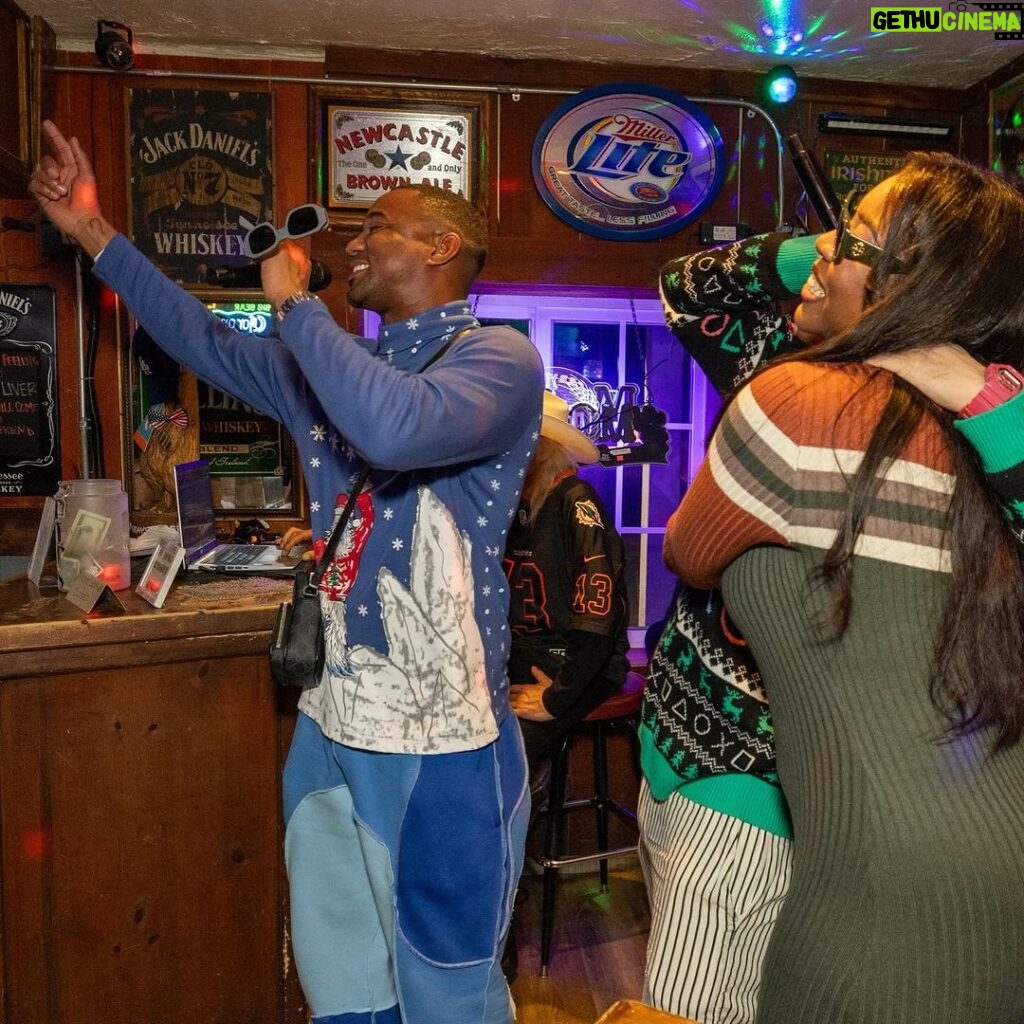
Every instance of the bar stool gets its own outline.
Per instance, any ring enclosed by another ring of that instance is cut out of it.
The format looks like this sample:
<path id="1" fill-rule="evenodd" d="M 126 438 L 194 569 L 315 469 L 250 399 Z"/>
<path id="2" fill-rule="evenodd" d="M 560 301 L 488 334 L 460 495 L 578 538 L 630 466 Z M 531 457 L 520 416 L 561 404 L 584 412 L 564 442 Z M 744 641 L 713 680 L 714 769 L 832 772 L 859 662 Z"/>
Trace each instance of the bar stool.
<path id="1" fill-rule="evenodd" d="M 629 727 L 634 754 L 638 758 L 636 719 L 642 702 L 644 678 L 640 672 L 629 671 L 620 689 L 596 708 L 564 737 L 552 760 L 551 776 L 548 785 L 548 800 L 544 855 L 536 860 L 544 870 L 540 975 L 546 978 L 549 965 L 558 869 L 566 865 L 600 861 L 601 892 L 608 892 L 608 858 L 637 852 L 637 843 L 608 850 L 608 826 L 609 812 L 636 826 L 636 812 L 611 799 L 608 793 L 607 735 L 609 729 L 625 725 Z M 566 799 L 566 788 L 572 740 L 580 728 L 587 728 L 592 738 L 594 780 L 594 792 L 591 796 Z M 597 850 L 588 852 L 568 853 L 561 850 L 561 835 L 565 811 L 594 806 L 596 812 Z"/>

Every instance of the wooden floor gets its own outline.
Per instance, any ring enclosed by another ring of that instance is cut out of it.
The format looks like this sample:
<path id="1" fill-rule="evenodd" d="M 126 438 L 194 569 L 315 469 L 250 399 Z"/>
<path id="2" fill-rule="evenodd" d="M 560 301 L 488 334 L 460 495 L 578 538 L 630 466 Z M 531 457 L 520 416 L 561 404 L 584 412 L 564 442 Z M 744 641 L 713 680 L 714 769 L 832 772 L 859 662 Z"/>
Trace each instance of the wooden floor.
<path id="1" fill-rule="evenodd" d="M 616 999 L 640 999 L 649 920 L 646 892 L 639 866 L 625 857 L 622 869 L 611 873 L 608 893 L 601 894 L 598 871 L 574 874 L 562 872 L 559 883 L 550 968 L 547 978 L 539 977 L 542 878 L 525 871 L 521 886 L 526 898 L 520 897 L 513 924 L 519 947 L 518 975 L 511 987 L 517 1010 L 517 1024 L 593 1024 Z"/>

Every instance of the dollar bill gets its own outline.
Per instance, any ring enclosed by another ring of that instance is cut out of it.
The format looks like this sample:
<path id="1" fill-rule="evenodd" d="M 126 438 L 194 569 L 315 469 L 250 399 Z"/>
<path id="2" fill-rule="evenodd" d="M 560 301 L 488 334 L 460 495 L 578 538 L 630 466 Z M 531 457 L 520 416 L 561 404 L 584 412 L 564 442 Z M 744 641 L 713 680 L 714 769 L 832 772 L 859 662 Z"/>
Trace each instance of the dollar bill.
<path id="1" fill-rule="evenodd" d="M 77 578 L 83 573 L 93 576 L 99 576 L 103 566 L 90 554 L 86 553 L 80 558 L 62 556 L 58 562 L 58 581 L 61 590 L 67 591 Z"/>
<path id="2" fill-rule="evenodd" d="M 111 524 L 111 518 L 81 508 L 76 513 L 74 518 L 63 542 L 64 557 L 79 558 L 100 548 Z"/>

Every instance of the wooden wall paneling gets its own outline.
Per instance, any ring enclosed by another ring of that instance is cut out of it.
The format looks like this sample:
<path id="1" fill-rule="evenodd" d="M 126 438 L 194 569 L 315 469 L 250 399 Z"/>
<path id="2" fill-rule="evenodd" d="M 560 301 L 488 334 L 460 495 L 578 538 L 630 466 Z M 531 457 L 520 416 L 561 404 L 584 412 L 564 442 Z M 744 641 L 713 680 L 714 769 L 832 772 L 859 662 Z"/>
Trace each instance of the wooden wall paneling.
<path id="1" fill-rule="evenodd" d="M 513 60 L 467 55 L 448 61 L 436 53 L 403 53 L 331 46 L 325 57 L 325 78 L 418 81 L 425 89 L 447 81 L 500 87 L 502 92 L 488 92 L 489 131 L 491 253 L 482 278 L 483 283 L 534 283 L 560 288 L 587 286 L 652 291 L 662 263 L 697 243 L 697 223 L 665 239 L 645 243 L 611 242 L 584 235 L 560 220 L 538 197 L 530 170 L 533 140 L 544 119 L 572 90 L 613 81 L 645 81 L 694 98 L 731 96 L 755 101 L 761 76 L 681 67 L 650 67 Z M 311 197 L 312 156 L 309 145 L 312 87 L 301 82 L 274 81 L 275 76 L 310 79 L 322 70 L 307 64 L 141 55 L 134 73 L 54 73 L 55 120 L 64 128 L 79 133 L 96 166 L 103 208 L 120 227 L 128 224 L 125 88 L 150 83 L 144 71 L 161 72 L 160 85 L 208 87 L 208 81 L 187 78 L 190 72 L 251 75 L 265 72 L 275 98 L 275 208 L 282 211 Z M 900 89 L 801 76 L 798 103 L 773 113 L 783 137 L 798 130 L 820 158 L 831 142 L 816 136 L 816 113 L 835 109 L 878 114 L 897 108 L 924 116 L 969 110 L 968 128 L 961 147 L 968 158 L 987 160 L 987 101 L 948 90 Z M 720 128 L 730 155 L 743 134 L 743 161 L 730 166 L 724 192 L 701 219 L 725 223 L 743 221 L 757 231 L 773 227 L 774 160 L 765 158 L 760 118 L 740 121 L 733 107 L 704 106 Z M 62 477 L 80 476 L 74 273 L 74 261 L 68 252 L 47 259 L 39 279 L 57 285 L 60 368 Z M 119 429 L 120 407 L 109 360 L 117 350 L 114 327 L 105 309 L 101 349 L 103 450 L 107 467 L 119 467 L 128 430 Z M 356 330 L 362 317 L 344 303 L 347 261 L 343 251 L 352 229 L 335 229 L 311 240 L 311 252 L 333 270 L 336 282 L 322 294 L 339 321 Z M 790 220 L 799 185 L 784 159 L 786 202 L 781 219 Z M 64 65 L 94 65 L 90 54 L 60 54 Z M 514 102 L 510 87 L 555 89 L 554 93 L 524 92 Z"/>
<path id="2" fill-rule="evenodd" d="M 55 79 L 55 120 L 63 131 L 76 135 L 93 163 L 97 178 L 101 207 L 115 225 L 124 208 L 112 199 L 112 190 L 119 185 L 123 192 L 123 171 L 113 166 L 112 145 L 118 158 L 125 147 L 123 141 L 112 142 L 110 132 L 112 93 L 111 83 L 122 83 L 124 79 L 92 75 L 72 82 L 64 75 Z M 61 399 L 61 478 L 71 479 L 83 476 L 86 468 L 81 465 L 78 334 L 75 249 L 62 245 L 49 259 L 50 280 L 58 288 L 57 313 L 59 388 Z M 122 476 L 122 438 L 117 343 L 111 296 L 101 303 L 100 339 L 96 369 L 96 395 L 100 413 L 104 475 L 114 477 Z M 84 311 L 84 330 L 88 338 L 88 313 Z"/>
<path id="3" fill-rule="evenodd" d="M 507 93 L 498 94 L 500 130 L 498 140 L 491 254 L 483 275 L 484 280 L 569 286 L 590 285 L 655 290 L 659 267 L 669 258 L 698 245 L 699 220 L 729 224 L 745 219 L 758 231 L 776 226 L 777 176 L 774 133 L 762 117 L 749 118 L 739 107 L 712 105 L 702 107 L 721 132 L 728 165 L 721 193 L 700 219 L 665 239 L 638 243 L 594 238 L 565 223 L 545 205 L 534 185 L 531 168 L 533 143 L 543 123 L 566 96 L 526 92 L 516 101 Z"/>
<path id="4" fill-rule="evenodd" d="M 642 82 L 671 89 L 687 97 L 732 97 L 757 102 L 763 77 L 760 72 L 741 72 L 695 67 L 688 63 L 675 65 L 649 65 L 516 59 L 429 51 L 391 51 L 353 46 L 328 46 L 325 51 L 324 71 L 327 78 L 413 81 L 427 85 L 446 82 L 481 83 L 506 88 L 515 86 L 564 88 L 570 93 L 589 86 L 617 82 Z M 893 87 L 887 83 L 845 82 L 830 78 L 799 74 L 799 96 L 832 99 L 837 103 L 859 101 L 879 105 L 891 104 L 896 98 L 910 109 L 958 110 L 961 91 L 914 87 Z"/>
<path id="5" fill-rule="evenodd" d="M 278 83 L 273 86 L 273 133 L 275 142 L 274 163 L 274 211 L 279 221 L 285 211 L 315 199 L 312 188 L 307 183 L 311 175 L 312 154 L 309 149 L 309 124 L 314 116 L 309 87 L 292 83 Z"/>
<path id="6" fill-rule="evenodd" d="M 603 251 L 606 244 L 575 232 L 552 214 L 536 194 L 529 167 L 533 141 L 546 115 L 571 92 L 592 85 L 618 81 L 641 81 L 670 88 L 700 104 L 701 97 L 741 99 L 764 106 L 759 96 L 761 75 L 689 68 L 589 65 L 460 55 L 458 61 L 438 61 L 438 55 L 412 52 L 386 54 L 354 47 L 328 47 L 325 58 L 326 74 L 361 75 L 435 83 L 441 79 L 436 69 L 443 66 L 447 80 L 466 84 L 482 82 L 500 86 L 501 133 L 499 137 L 502 187 L 498 237 L 525 239 L 533 266 L 544 260 L 545 248 L 536 244 L 544 237 L 562 246 L 553 266 L 541 267 L 538 279 L 562 280 L 567 276 L 560 265 L 569 252 L 586 262 L 585 249 Z M 809 148 L 816 148 L 816 116 L 819 111 L 836 110 L 881 114 L 902 111 L 920 118 L 958 119 L 964 96 L 952 90 L 880 87 L 869 83 L 846 83 L 801 76 L 798 102 L 788 107 L 769 109 L 783 140 L 798 131 Z M 701 218 L 726 223 L 742 220 L 759 230 L 774 227 L 779 218 L 768 210 L 774 201 L 776 172 L 774 154 L 766 154 L 764 144 L 775 146 L 774 134 L 759 116 L 745 120 L 744 143 L 748 158 L 734 169 L 741 174 L 742 194 L 724 194 Z M 786 200 L 780 219 L 791 223 L 799 185 L 784 151 L 783 170 Z M 727 137 L 735 109 L 707 103 L 703 107 Z M 514 106 L 509 90 L 515 87 L 565 89 L 560 95 L 522 93 Z M 697 244 L 697 226 L 674 235 L 676 246 Z M 491 263 L 487 273 L 500 280 L 521 276 L 503 265 L 496 271 Z M 623 282 L 623 274 L 612 271 L 617 284 Z M 509 253 L 514 261 L 521 249 Z M 623 283 L 644 286 L 637 280 Z M 646 275 L 646 260 L 640 268 Z"/>
<path id="7" fill-rule="evenodd" d="M 7 1024 L 132 1020 L 142 1007 L 166 1024 L 211 1020 L 299 1020 L 283 1017 L 286 954 L 283 941 L 280 785 L 280 720 L 263 653 L 252 656 L 155 664 L 141 671 L 70 672 L 41 679 L 7 680 L 0 690 L 0 787 L 4 809 L 2 838 Z"/>
<path id="8" fill-rule="evenodd" d="M 834 111 L 835 107 L 827 102 L 813 101 L 806 104 L 806 114 L 810 127 L 803 141 L 813 152 L 823 172 L 827 175 L 826 153 L 849 152 L 897 156 L 921 149 L 937 149 L 960 154 L 964 147 L 961 115 L 955 112 L 918 111 L 892 106 L 873 106 L 868 104 L 846 103 L 840 112 L 858 116 L 894 118 L 905 117 L 909 120 L 931 121 L 952 124 L 953 130 L 948 142 L 926 141 L 909 138 L 891 138 L 867 135 L 862 137 L 843 133 L 818 132 L 818 116 Z"/>
<path id="9" fill-rule="evenodd" d="M 571 246 L 579 242 L 580 232 L 556 216 L 541 200 L 532 177 L 532 147 L 540 126 L 567 96 L 524 93 L 515 102 L 510 95 L 501 97 L 501 135 L 498 141 L 501 175 L 499 186 L 500 224 L 496 225 L 499 236 L 505 238 L 522 238 L 543 240 L 554 246 Z"/>

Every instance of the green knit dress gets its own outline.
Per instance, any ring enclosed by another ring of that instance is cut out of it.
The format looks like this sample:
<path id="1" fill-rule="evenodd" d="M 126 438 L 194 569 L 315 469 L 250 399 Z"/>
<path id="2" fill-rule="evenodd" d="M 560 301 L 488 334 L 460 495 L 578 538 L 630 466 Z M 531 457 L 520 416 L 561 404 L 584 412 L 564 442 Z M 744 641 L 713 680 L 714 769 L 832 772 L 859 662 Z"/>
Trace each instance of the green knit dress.
<path id="1" fill-rule="evenodd" d="M 887 469 L 856 546 L 850 625 L 838 640 L 820 626 L 830 604 L 811 571 L 820 565 L 846 507 L 849 477 L 889 391 L 888 378 L 859 366 L 830 369 L 791 362 L 768 370 L 742 391 L 722 421 L 706 461 L 667 528 L 667 552 L 692 586 L 721 584 L 726 605 L 756 659 L 772 707 L 779 779 L 791 812 L 795 837 L 792 883 L 765 955 L 758 1024 L 1020 1024 L 1024 1019 L 1024 742 L 992 756 L 988 731 L 950 740 L 927 692 L 933 657 L 952 576 L 944 526 L 954 479 L 944 441 L 927 417 L 900 458 Z"/>

